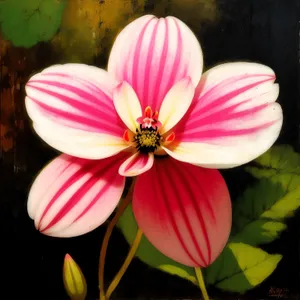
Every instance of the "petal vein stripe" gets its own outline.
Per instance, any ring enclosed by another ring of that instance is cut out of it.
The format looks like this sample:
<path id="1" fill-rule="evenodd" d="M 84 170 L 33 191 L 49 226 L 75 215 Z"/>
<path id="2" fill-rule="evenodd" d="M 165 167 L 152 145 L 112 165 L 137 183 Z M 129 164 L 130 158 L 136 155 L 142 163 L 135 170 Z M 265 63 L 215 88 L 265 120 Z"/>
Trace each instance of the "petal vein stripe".
<path id="1" fill-rule="evenodd" d="M 178 229 L 173 213 L 170 209 L 170 205 L 168 202 L 169 195 L 167 193 L 166 194 L 164 189 L 160 189 L 158 185 L 158 180 L 154 182 L 154 184 L 153 189 L 157 192 L 155 193 L 160 193 L 164 196 L 160 198 L 163 200 L 166 211 L 168 214 L 168 218 L 170 219 L 174 232 L 176 235 L 183 249 L 186 253 L 187 255 L 190 259 L 192 261 L 197 265 L 199 265 L 199 263 L 193 256 L 190 252 L 186 245 L 182 236 L 179 230 Z M 185 222 L 190 232 L 191 228 L 188 227 L 189 224 L 186 219 L 186 216 L 183 212 L 183 216 L 185 220 Z M 157 172 L 158 177 L 163 177 L 164 175 L 163 173 L 159 173 Z M 167 183 L 171 182 L 170 178 L 164 181 Z M 199 254 L 204 261 L 204 256 L 203 258 L 201 251 Z M 181 204 L 179 199 L 179 205 Z M 173 190 L 173 186 L 171 189 Z M 176 194 L 175 197 L 176 199 Z"/>
<path id="2" fill-rule="evenodd" d="M 79 109 L 86 109 L 87 107 L 91 107 L 99 112 L 103 112 L 103 108 L 99 104 L 99 97 L 102 97 L 103 102 L 101 103 L 108 111 L 114 112 L 113 107 L 108 105 L 107 101 L 111 101 L 106 94 L 99 89 L 95 91 L 91 90 L 87 85 L 83 85 L 89 90 L 89 93 L 79 88 L 66 83 L 57 82 L 48 80 L 32 80 L 27 86 L 31 87 L 49 94 L 57 98 L 61 97 L 60 99 L 68 104 L 73 106 Z M 55 87 L 67 90 L 73 93 L 78 96 L 82 99 L 89 99 L 89 102 L 78 101 L 74 98 L 68 97 L 59 93 L 55 93 L 49 89 L 42 88 L 35 84 L 43 84 L 48 87 Z M 92 104 L 96 104 L 93 107 Z"/>
<path id="3" fill-rule="evenodd" d="M 173 194 L 173 199 L 176 199 L 177 203 L 180 208 L 181 213 L 186 227 L 194 246 L 198 253 L 202 261 L 206 264 L 208 263 L 205 258 L 202 251 L 199 246 L 193 229 L 189 220 L 189 216 L 188 216 L 185 208 L 179 196 L 179 195 L 183 195 L 178 192 L 178 186 L 173 186 L 173 189 L 171 185 L 169 189 Z M 178 169 L 173 165 L 175 164 L 170 164 L 169 168 L 171 172 L 167 175 L 169 178 L 162 181 L 169 184 L 169 186 L 173 182 L 179 182 L 184 180 L 182 174 L 178 173 Z M 197 204 L 195 205 L 193 197 L 194 197 L 189 188 L 186 189 L 187 194 L 187 198 L 192 204 L 195 210 L 198 214 Z M 202 232 L 204 235 L 206 242 L 208 241 L 207 233 L 206 232 L 205 225 L 203 221 L 202 215 L 200 213 L 200 219 L 199 219 L 201 226 Z M 178 230 L 178 237 L 181 236 L 181 240 L 185 240 L 183 238 Z M 193 262 L 198 260 L 193 256 Z M 166 174 L 162 174 L 162 177 L 167 176 Z M 198 266 L 202 264 L 198 262 Z M 166 204 L 169 206 L 171 204 Z"/>
<path id="4" fill-rule="evenodd" d="M 270 75 L 262 74 L 253 74 L 249 75 L 234 76 L 228 79 L 221 81 L 218 85 L 213 86 L 200 96 L 201 98 L 207 100 L 211 99 L 208 97 L 215 97 L 214 92 L 218 92 L 224 88 L 237 85 L 240 81 L 244 80 L 248 80 L 256 78 L 263 77 L 264 79 L 247 85 L 237 89 L 222 96 L 217 98 L 219 99 L 210 103 L 206 106 L 200 105 L 201 110 L 206 111 L 217 106 L 221 105 L 230 99 L 233 98 L 239 94 L 244 92 L 261 84 L 270 81 L 274 81 L 275 77 Z M 205 79 L 198 85 L 196 96 L 200 97 L 199 96 L 201 93 L 203 88 L 205 88 Z"/>
<path id="5" fill-rule="evenodd" d="M 85 130 L 90 130 L 96 132 L 103 132 L 103 130 L 108 130 L 117 136 L 120 136 L 122 132 L 118 123 L 105 121 L 107 116 L 110 115 L 110 118 L 115 118 L 111 112 L 107 111 L 100 107 L 93 107 L 89 104 L 84 103 L 56 92 L 43 88 L 35 86 L 28 84 L 28 86 L 34 89 L 54 97 L 66 103 L 72 107 L 72 110 L 77 109 L 80 114 L 75 112 L 66 111 L 59 108 L 45 104 L 34 98 L 29 96 L 27 97 L 31 100 L 41 108 L 45 113 L 49 113 L 56 117 L 56 121 L 59 122 L 67 121 L 72 122 L 72 127 L 80 129 L 83 126 Z M 83 116 L 83 112 L 88 116 Z M 80 95 L 84 98 L 86 96 Z"/>
<path id="6" fill-rule="evenodd" d="M 149 102 L 148 101 L 149 94 L 148 96 L 149 88 L 149 83 L 152 66 L 151 62 L 152 62 L 153 57 L 152 53 L 153 54 L 155 47 L 156 35 L 159 27 L 160 21 L 155 24 L 155 27 L 152 33 L 151 40 L 148 50 L 145 67 L 145 72 L 144 77 L 145 75 L 145 79 L 143 82 L 143 96 L 142 96 L 145 102 Z M 137 74 L 137 70 L 138 66 L 136 66 L 136 71 L 135 69 L 134 74 Z M 164 41 L 164 45 L 166 42 L 166 38 Z M 136 85 L 137 83 L 137 77 L 135 83 Z"/>
<path id="7" fill-rule="evenodd" d="M 96 86 L 96 84 L 83 78 L 77 77 L 76 80 L 89 90 L 91 92 L 100 97 L 101 97 L 101 100 L 107 102 L 107 104 L 111 104 L 112 93 L 107 91 L 107 87 L 105 85 L 101 86 L 99 82 Z M 45 79 L 55 79 L 55 77 L 61 77 L 61 79 L 70 79 L 70 75 L 68 75 L 60 73 L 48 72 L 50 73 L 43 73 L 43 77 L 45 77 Z M 117 84 L 118 83 L 114 84 L 117 85 Z"/>
<path id="8" fill-rule="evenodd" d="M 169 43 L 169 33 L 168 22 L 165 20 L 161 21 L 162 22 L 163 22 L 165 29 L 165 37 L 162 52 L 162 54 L 159 59 L 159 66 L 157 75 L 155 81 L 155 86 L 159 87 L 162 81 L 165 68 L 166 64 L 165 63 L 165 59 L 167 55 L 168 51 Z M 147 89 L 147 96 L 146 100 L 148 104 L 149 100 L 149 95 L 148 97 L 149 91 L 153 93 L 149 87 L 149 83 L 148 82 Z M 158 100 L 154 99 L 152 105 L 152 106 L 154 110 L 157 108 L 158 104 L 156 103 L 157 101 Z M 164 91 L 163 94 L 166 94 L 166 91 Z"/>
<path id="9" fill-rule="evenodd" d="M 94 132 L 98 132 L 102 133 L 105 130 L 109 130 L 110 134 L 114 134 L 119 137 L 121 132 L 118 127 L 115 127 L 114 124 L 108 123 L 110 124 L 105 124 L 104 120 L 94 120 L 78 114 L 67 111 L 63 111 L 57 108 L 52 107 L 46 104 L 39 102 L 38 100 L 31 97 L 26 97 L 29 99 L 37 105 L 38 105 L 41 110 L 46 114 L 52 115 L 56 122 L 58 122 L 66 126 L 69 126 L 73 128 L 80 129 L 86 131 Z"/>
<path id="10" fill-rule="evenodd" d="M 71 209 L 79 203 L 87 193 L 98 181 L 100 176 L 105 178 L 105 173 L 108 173 L 111 167 L 110 163 L 106 163 L 100 170 L 98 165 L 97 167 L 97 161 L 85 161 L 88 163 L 82 168 L 81 168 L 76 172 L 60 187 L 46 207 L 39 221 L 38 228 L 41 232 L 45 231 L 52 227 L 60 221 L 69 213 Z M 88 174 L 90 174 L 90 176 L 84 183 L 69 199 L 60 209 L 50 221 L 46 226 L 40 227 L 43 221 L 47 214 L 55 203 L 59 198 L 65 192 L 73 185 Z M 104 186 L 100 190 L 83 209 L 83 210 L 76 215 L 72 223 L 76 222 L 90 210 L 100 198 L 100 196 L 104 194 L 110 186 L 113 181 L 114 177 L 119 176 L 117 173 L 112 173 L 109 178 L 106 178 Z M 122 160 L 124 160 L 124 155 L 121 155 L 115 158 L 114 164 L 121 164 Z M 66 168 L 76 161 L 76 158 L 73 158 L 70 163 Z M 61 174 L 64 172 L 62 170 Z"/>
<path id="11" fill-rule="evenodd" d="M 138 85 L 138 80 L 140 76 L 137 76 L 139 68 L 140 62 L 140 56 L 143 39 L 145 35 L 146 29 L 147 31 L 148 25 L 156 18 L 152 18 L 145 24 L 137 40 L 136 46 L 134 51 L 132 52 L 134 56 L 134 60 L 133 61 L 131 79 L 132 77 L 132 83 L 134 87 L 137 87 Z"/>
<path id="12" fill-rule="evenodd" d="M 193 33 L 185 24 L 175 17 L 159 18 L 147 15 L 134 21 L 119 34 L 114 44 L 109 58 L 108 69 L 109 73 L 116 76 L 117 80 L 128 82 L 134 89 L 140 101 L 143 111 L 148 105 L 155 111 L 159 111 L 162 102 L 168 91 L 180 80 L 186 77 L 190 77 L 194 86 L 198 84 L 202 72 L 203 62 L 202 51 L 199 43 L 196 37 Z"/>
<path id="13" fill-rule="evenodd" d="M 188 115 L 185 121 L 189 118 L 188 124 L 188 128 L 185 127 L 185 134 L 194 127 L 198 125 L 198 121 L 204 119 L 205 113 L 209 113 L 205 119 L 211 119 L 211 114 L 210 110 L 215 108 L 219 109 L 215 114 L 216 117 L 219 118 L 223 112 L 227 112 L 221 110 L 225 107 L 223 107 L 229 100 L 250 89 L 256 87 L 265 82 L 270 81 L 270 79 L 266 79 L 248 85 L 235 90 L 219 97 L 215 100 L 206 105 L 204 104 L 209 96 L 211 91 L 217 87 L 213 87 L 213 88 L 203 95 L 201 95 L 201 102 L 194 102 L 191 106 L 190 110 L 192 111 L 191 114 L 195 116 Z M 242 101 L 244 102 L 235 103 L 232 108 L 229 112 L 231 112 L 238 107 L 246 102 L 247 100 Z M 251 113 L 251 110 L 244 110 L 245 115 Z M 195 99 L 198 95 L 199 98 L 199 91 L 196 91 Z M 232 115 L 227 116 L 228 119 L 233 119 Z M 262 105 L 259 110 L 263 109 L 266 105 Z M 197 114 L 200 117 L 195 117 Z M 249 98 L 248 101 L 252 101 Z M 194 107 L 198 105 L 198 108 Z M 246 77 L 240 78 L 242 79 Z M 252 76 L 255 77 L 257 76 Z"/>

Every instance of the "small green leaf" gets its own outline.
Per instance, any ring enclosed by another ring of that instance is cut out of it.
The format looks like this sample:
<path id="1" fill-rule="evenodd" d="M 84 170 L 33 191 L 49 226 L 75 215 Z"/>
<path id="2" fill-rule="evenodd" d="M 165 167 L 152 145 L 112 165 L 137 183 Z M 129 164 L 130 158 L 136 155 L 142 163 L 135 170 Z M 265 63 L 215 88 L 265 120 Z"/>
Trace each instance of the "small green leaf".
<path id="1" fill-rule="evenodd" d="M 144 235 L 137 250 L 136 255 L 140 260 L 149 265 L 162 271 L 166 272 L 170 274 L 175 275 L 190 281 L 195 284 L 197 284 L 194 269 L 178 263 L 167 257 L 157 250 L 148 240 Z M 134 217 L 131 204 L 129 205 L 119 220 L 118 225 L 117 225 L 122 232 L 128 243 L 132 244 L 133 241 L 137 232 L 138 227 Z"/>
<path id="2" fill-rule="evenodd" d="M 275 220 L 281 220 L 289 216 L 292 216 L 294 211 L 300 207 L 300 185 L 299 187 L 288 193 L 273 205 L 270 209 L 265 211 L 262 215 L 263 218 L 267 218 Z"/>
<path id="3" fill-rule="evenodd" d="M 286 225 L 284 223 L 271 221 L 260 219 L 261 220 L 256 220 L 246 225 L 242 231 L 237 233 L 235 236 L 231 237 L 230 241 L 241 241 L 244 243 L 251 245 L 255 245 L 269 243 L 276 239 L 280 236 L 280 233 L 286 229 Z"/>
<path id="4" fill-rule="evenodd" d="M 278 238 L 281 232 L 286 229 L 286 225 L 284 223 L 284 219 L 293 215 L 294 211 L 300 207 L 300 186 L 293 190 L 284 189 L 281 183 L 273 183 L 279 180 L 271 181 L 267 179 L 263 178 L 255 185 L 247 189 L 242 196 L 238 199 L 233 207 L 233 222 L 230 241 L 247 243 L 253 246 L 260 244 L 272 242 L 274 239 Z"/>
<path id="5" fill-rule="evenodd" d="M 282 257 L 281 255 L 271 255 L 258 248 L 253 247 L 242 243 L 229 243 L 222 253 L 218 258 L 211 266 L 207 268 L 205 274 L 207 283 L 215 286 L 223 290 L 234 292 L 243 293 L 253 288 L 262 282 L 274 271 Z"/>
<path id="6" fill-rule="evenodd" d="M 288 172 L 293 172 L 298 171 L 300 174 L 300 154 L 293 150 L 292 146 L 288 145 L 281 145 L 279 146 L 274 146 L 265 153 L 256 159 L 255 162 L 262 167 L 266 169 L 274 169 L 279 171 Z"/>
<path id="7" fill-rule="evenodd" d="M 5 0 L 0 3 L 0 15 L 1 29 L 5 38 L 11 41 L 15 46 L 28 48 L 41 41 L 48 41 L 55 35 L 58 30 L 61 23 L 63 12 L 66 4 L 66 0 L 32 0 L 28 1 L 12 0 Z"/>
<path id="8" fill-rule="evenodd" d="M 283 145 L 279 146 L 275 146 L 252 162 L 250 166 L 249 166 L 244 169 L 255 177 L 260 178 L 266 177 L 269 178 L 275 175 L 285 174 L 294 175 L 300 175 L 300 154 L 294 151 L 292 147 L 288 145 Z"/>

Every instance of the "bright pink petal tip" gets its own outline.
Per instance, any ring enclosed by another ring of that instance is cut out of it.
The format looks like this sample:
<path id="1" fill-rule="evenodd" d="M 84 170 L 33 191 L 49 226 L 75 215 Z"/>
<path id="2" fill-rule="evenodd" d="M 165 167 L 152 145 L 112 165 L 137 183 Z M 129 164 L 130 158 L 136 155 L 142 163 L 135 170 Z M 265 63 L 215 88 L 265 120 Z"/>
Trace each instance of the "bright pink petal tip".
<path id="1" fill-rule="evenodd" d="M 65 260 L 72 260 L 72 257 L 67 253 L 65 256 Z"/>
<path id="2" fill-rule="evenodd" d="M 230 196 L 225 182 L 218 170 L 200 168 L 189 164 L 179 162 L 171 158 L 164 158 L 155 161 L 152 169 L 137 178 L 133 198 L 133 209 L 138 225 L 152 244 L 165 255 L 178 262 L 193 267 L 207 267 L 216 259 L 226 245 L 231 229 L 231 205 Z"/>
<path id="3" fill-rule="evenodd" d="M 120 154 L 114 157 L 101 160 L 88 160 L 76 158 L 66 155 L 62 155 L 55 159 L 46 166 L 38 176 L 32 186 L 29 195 L 28 204 L 28 212 L 30 217 L 34 220 L 36 228 L 41 232 L 46 235 L 58 237 L 71 237 L 84 234 L 93 230 L 104 222 L 108 218 L 115 208 L 119 201 L 123 191 L 125 182 L 125 178 L 118 174 L 118 169 L 120 165 L 129 154 Z"/>
<path id="4" fill-rule="evenodd" d="M 172 17 L 162 18 L 159 19 L 151 15 L 147 15 L 137 19 L 128 25 L 118 36 L 113 46 L 110 56 L 108 66 L 108 72 L 112 74 L 120 81 L 127 81 L 133 88 L 137 94 L 143 109 L 149 106 L 155 111 L 159 109 L 162 102 L 168 91 L 179 81 L 183 78 L 189 76 L 195 87 L 198 83 L 201 75 L 203 63 L 201 48 L 197 39 L 190 29 L 182 22 L 176 18 Z"/>

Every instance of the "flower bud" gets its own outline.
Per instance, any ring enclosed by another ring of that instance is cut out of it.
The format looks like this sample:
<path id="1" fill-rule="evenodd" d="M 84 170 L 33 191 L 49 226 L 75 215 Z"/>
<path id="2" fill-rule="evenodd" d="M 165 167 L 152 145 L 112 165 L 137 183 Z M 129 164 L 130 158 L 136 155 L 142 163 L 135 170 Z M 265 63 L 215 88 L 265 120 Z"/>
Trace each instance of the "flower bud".
<path id="1" fill-rule="evenodd" d="M 80 268 L 77 264 L 68 253 L 65 256 L 63 270 L 63 276 L 64 286 L 67 293 L 72 300 L 84 300 L 86 296 L 87 292 L 87 286 L 85 278 Z"/>

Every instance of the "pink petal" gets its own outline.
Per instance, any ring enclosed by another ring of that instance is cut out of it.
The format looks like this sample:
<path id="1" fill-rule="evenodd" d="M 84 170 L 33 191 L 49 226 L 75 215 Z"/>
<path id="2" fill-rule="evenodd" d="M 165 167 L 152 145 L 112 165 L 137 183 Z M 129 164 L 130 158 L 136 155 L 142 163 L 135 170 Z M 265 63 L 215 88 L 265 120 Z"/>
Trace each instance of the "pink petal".
<path id="1" fill-rule="evenodd" d="M 113 46 L 108 65 L 108 72 L 114 75 L 120 81 L 127 81 L 134 89 L 141 103 L 143 111 L 148 105 L 155 111 L 159 111 L 160 106 L 165 96 L 172 86 L 185 77 L 190 77 L 195 87 L 198 83 L 201 75 L 203 65 L 201 48 L 195 36 L 185 24 L 176 18 L 172 17 L 162 18 L 159 19 L 150 15 L 146 15 L 136 20 L 127 26 L 118 36 Z"/>
<path id="2" fill-rule="evenodd" d="M 145 154 L 138 152 L 137 152 L 131 156 L 121 165 L 119 169 L 119 173 L 120 175 L 128 177 L 135 176 L 139 175 L 147 171 L 152 167 L 154 160 L 154 154 L 152 153 Z"/>
<path id="3" fill-rule="evenodd" d="M 161 108 L 159 112 L 159 119 L 162 124 L 162 128 L 160 129 L 160 133 L 163 134 L 173 128 L 182 118 L 187 111 L 190 106 L 192 102 L 195 90 L 189 77 L 188 77 L 181 80 L 172 87 L 167 94 L 162 103 Z"/>
<path id="4" fill-rule="evenodd" d="M 58 150 L 77 157 L 96 159 L 107 157 L 116 154 L 127 147 L 122 138 L 125 128 L 114 107 L 112 99 L 112 93 L 117 84 L 106 71 L 90 66 L 78 64 L 61 65 L 53 66 L 31 77 L 26 86 L 26 107 L 29 115 L 33 122 L 33 126 L 37 133 L 50 145 Z"/>
<path id="5" fill-rule="evenodd" d="M 142 112 L 139 100 L 131 86 L 126 82 L 122 82 L 114 91 L 113 96 L 115 108 L 118 114 L 124 123 L 132 132 L 136 132 L 136 130 L 139 126 L 137 119 L 142 116 Z"/>
<path id="6" fill-rule="evenodd" d="M 217 170 L 206 169 L 179 162 L 171 158 L 157 159 L 151 170 L 137 178 L 133 198 L 133 209 L 135 217 L 139 226 L 151 243 L 161 252 L 172 259 L 188 266 L 195 266 L 206 267 L 214 261 L 223 249 L 228 239 L 231 227 L 231 205 L 230 196 L 225 181 Z"/>
<path id="7" fill-rule="evenodd" d="M 118 169 L 121 163 L 127 156 L 123 153 L 113 157 L 100 160 L 89 160 L 72 157 L 64 154 L 55 159 L 46 166 L 38 176 L 32 186 L 29 194 L 28 205 L 28 213 L 35 223 L 36 228 L 44 234 L 57 237 L 71 237 L 84 234 L 93 230 L 104 222 L 110 215 L 118 204 L 124 188 L 125 178 L 118 174 Z"/>
<path id="8" fill-rule="evenodd" d="M 193 103 L 185 116 L 174 130 L 177 142 L 169 145 L 165 151 L 176 159 L 207 167 L 220 168 L 227 168 L 237 166 L 249 162 L 265 152 L 271 147 L 278 137 L 282 126 L 282 111 L 280 105 L 275 102 L 279 93 L 279 84 L 274 84 L 275 75 L 272 69 L 263 65 L 252 63 L 228 63 L 217 66 L 206 72 L 201 79 Z"/>

